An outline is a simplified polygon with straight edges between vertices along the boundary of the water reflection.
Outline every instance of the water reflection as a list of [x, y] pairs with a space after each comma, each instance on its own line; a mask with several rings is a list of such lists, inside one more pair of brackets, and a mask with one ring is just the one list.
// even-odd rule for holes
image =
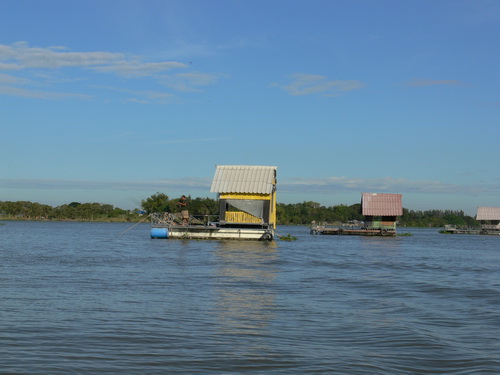
[[266, 333], [270, 321], [274, 318], [275, 290], [274, 286], [277, 272], [276, 262], [278, 258], [277, 247], [275, 243], [256, 242], [228, 242], [219, 242], [215, 253], [217, 260], [215, 291], [216, 295], [216, 314], [223, 333], [250, 335], [260, 335]]
[[359, 237], [362, 247], [370, 251], [374, 250], [380, 252], [399, 252], [402, 248], [404, 240], [408, 237], [388, 237], [366, 236], [361, 236]]

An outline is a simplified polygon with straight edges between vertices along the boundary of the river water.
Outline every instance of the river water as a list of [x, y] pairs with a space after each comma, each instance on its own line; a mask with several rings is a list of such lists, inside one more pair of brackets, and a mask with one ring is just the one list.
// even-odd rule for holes
[[147, 224], [40, 222], [4, 222], [0, 229], [0, 374], [287, 374], [500, 374], [500, 236], [458, 235], [439, 234], [436, 229], [398, 229], [414, 235], [396, 238], [310, 235], [307, 227], [280, 227], [278, 233], [295, 235], [298, 241], [254, 242], [150, 239]]

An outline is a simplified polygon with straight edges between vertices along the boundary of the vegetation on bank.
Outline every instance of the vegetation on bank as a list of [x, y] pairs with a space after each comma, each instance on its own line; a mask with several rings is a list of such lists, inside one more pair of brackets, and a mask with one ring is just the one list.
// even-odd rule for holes
[[74, 202], [55, 207], [43, 204], [26, 201], [17, 201], [15, 202], [5, 201], [0, 203], [0, 219], [9, 220], [63, 220], [86, 221], [104, 221], [131, 222], [140, 220], [141, 216], [138, 210], [131, 211], [118, 208], [108, 204], [92, 203], [84, 203]]
[[[0, 219], [21, 220], [64, 220], [87, 221], [111, 221], [134, 222], [144, 220], [145, 215], [155, 212], [177, 212], [177, 199], [170, 199], [165, 193], [157, 193], [141, 201], [141, 208], [133, 210], [124, 210], [108, 204], [74, 202], [55, 207], [27, 201], [8, 202], [0, 202]], [[277, 203], [277, 210], [278, 224], [285, 225], [309, 225], [312, 221], [321, 222], [348, 222], [354, 220], [362, 221], [361, 204], [345, 205], [338, 205], [326, 207], [316, 202], [309, 201], [300, 203], [289, 204]], [[403, 209], [403, 216], [399, 218], [399, 226], [414, 227], [442, 227], [448, 223], [460, 227], [479, 227], [479, 223], [472, 217], [467, 215], [463, 211], [445, 210], [433, 210], [419, 211]], [[219, 204], [216, 200], [209, 198], [189, 198], [189, 210], [192, 215], [217, 215], [219, 211]]]
[[[346, 205], [337, 205], [328, 207], [322, 206], [318, 203], [309, 201], [300, 203], [290, 204], [278, 204], [277, 209], [277, 214], [280, 224], [308, 224], [314, 220], [317, 222], [336, 222], [363, 221], [364, 217], [361, 213], [361, 204], [359, 203], [348, 206]], [[466, 215], [463, 211], [453, 210], [427, 210], [423, 211], [415, 210], [411, 210], [404, 208], [402, 216], [398, 218], [398, 226], [413, 227], [442, 227], [447, 224], [455, 225], [458, 227], [479, 227], [480, 225], [473, 217]]]

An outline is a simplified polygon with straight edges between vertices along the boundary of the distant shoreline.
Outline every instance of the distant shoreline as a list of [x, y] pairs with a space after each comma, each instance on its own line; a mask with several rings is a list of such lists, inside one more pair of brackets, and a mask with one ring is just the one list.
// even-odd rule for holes
[[35, 218], [20, 218], [8, 217], [0, 216], [0, 221], [8, 221], [15, 222], [24, 221], [55, 222], [99, 222], [103, 223], [107, 222], [112, 223], [135, 223], [139, 222], [145, 218], [139, 218], [131, 220], [131, 219], [114, 218], [104, 219], [63, 219], [59, 218], [55, 219]]

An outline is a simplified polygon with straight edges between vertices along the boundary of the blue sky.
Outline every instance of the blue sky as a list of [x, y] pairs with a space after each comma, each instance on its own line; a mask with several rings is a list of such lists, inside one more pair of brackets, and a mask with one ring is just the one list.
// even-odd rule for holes
[[493, 0], [447, 1], [265, 0], [232, 1], [32, 0], [5, 0], [0, 3], [0, 201], [28, 200], [55, 206], [73, 201], [109, 203], [122, 208], [136, 208], [140, 200], [160, 191], [174, 198], [182, 194], [215, 198], [209, 191], [216, 164], [274, 165], [278, 167], [278, 200], [285, 204], [313, 200], [327, 206], [358, 203], [362, 192], [403, 193], [403, 206], [410, 209], [455, 209], [474, 215], [477, 206], [500, 206], [500, 168], [496, 159], [500, 133], [500, 2]]

